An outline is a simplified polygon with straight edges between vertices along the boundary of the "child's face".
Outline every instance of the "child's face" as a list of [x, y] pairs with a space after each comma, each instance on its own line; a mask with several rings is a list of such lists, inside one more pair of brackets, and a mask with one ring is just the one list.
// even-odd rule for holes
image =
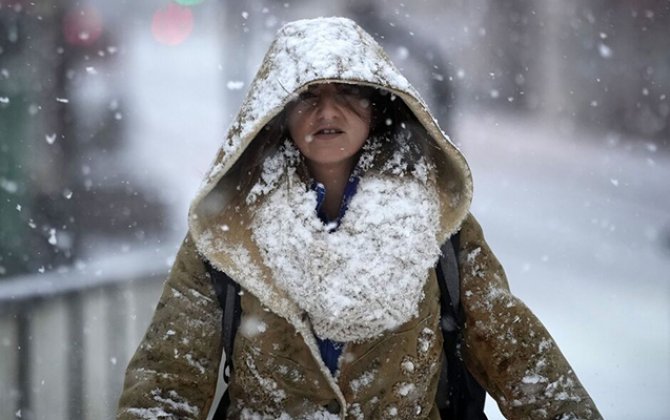
[[370, 129], [371, 116], [370, 101], [364, 88], [354, 85], [330, 83], [325, 83], [312, 86], [290, 105], [287, 118], [290, 135], [298, 148], [311, 165], [328, 165], [346, 162], [353, 159], [367, 139]]

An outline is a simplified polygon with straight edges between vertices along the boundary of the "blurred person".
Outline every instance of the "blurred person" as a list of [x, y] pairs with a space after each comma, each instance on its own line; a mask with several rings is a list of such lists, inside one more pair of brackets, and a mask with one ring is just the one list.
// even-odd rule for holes
[[[510, 292], [503, 269], [483, 239], [482, 230], [469, 211], [472, 194], [472, 178], [465, 159], [438, 126], [421, 97], [392, 64], [373, 38], [352, 21], [338, 17], [296, 21], [280, 29], [216, 158], [189, 211], [189, 231], [179, 251], [148, 330], [127, 369], [117, 418], [205, 418], [217, 407], [216, 418], [483, 418], [483, 398], [478, 406], [455, 411], [443, 376], [455, 370], [444, 355], [447, 337], [457, 330], [459, 359], [476, 382], [491, 395], [507, 418], [601, 418], [594, 404], [548, 332], [526, 306]], [[452, 269], [460, 279], [457, 313], [463, 318], [457, 327], [446, 315], [444, 277]], [[444, 244], [455, 243], [458, 262], [445, 258]], [[221, 401], [215, 401], [217, 385], [226, 389]], [[221, 360], [226, 364], [220, 379]]]

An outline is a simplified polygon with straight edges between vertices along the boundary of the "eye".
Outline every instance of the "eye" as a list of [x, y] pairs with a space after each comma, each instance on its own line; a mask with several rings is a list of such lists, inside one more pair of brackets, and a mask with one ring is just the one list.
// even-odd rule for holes
[[298, 107], [312, 107], [316, 106], [317, 101], [319, 97], [313, 92], [308, 90], [304, 92], [299, 95], [295, 102]]

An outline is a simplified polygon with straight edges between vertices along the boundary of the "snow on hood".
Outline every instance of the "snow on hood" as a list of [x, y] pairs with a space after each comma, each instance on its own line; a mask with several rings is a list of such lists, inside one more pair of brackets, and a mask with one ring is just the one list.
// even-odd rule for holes
[[445, 239], [459, 227], [469, 208], [472, 196], [472, 179], [466, 160], [441, 129], [418, 93], [392, 63], [386, 53], [372, 37], [353, 21], [346, 18], [332, 17], [300, 20], [286, 24], [279, 30], [250, 86], [239, 112], [230, 127], [225, 140], [194, 200], [189, 211], [189, 223], [194, 233], [201, 232], [203, 223], [198, 217], [202, 200], [214, 189], [262, 128], [274, 117], [298, 94], [312, 84], [320, 82], [343, 82], [363, 84], [383, 88], [399, 96], [410, 108], [444, 154], [444, 160], [438, 160], [438, 172], [441, 177], [440, 181], [449, 193], [447, 210], [451, 213], [442, 220]]
[[292, 98], [310, 84], [317, 81], [335, 81], [359, 83], [382, 87], [394, 91], [404, 91], [419, 99], [419, 94], [390, 62], [386, 54], [372, 37], [351, 20], [343, 18], [321, 18], [291, 22], [280, 29], [249, 89], [248, 93], [221, 149], [221, 154], [210, 171], [208, 181], [214, 181], [232, 165], [261, 128], [283, 109]]
[[[265, 305], [277, 299], [277, 289], [270, 286], [269, 274], [257, 255], [258, 251], [250, 237], [249, 228], [251, 217], [239, 204], [230, 205], [240, 179], [230, 179], [241, 176], [230, 170], [257, 135], [294, 98], [311, 84], [329, 82], [361, 84], [385, 89], [404, 101], [428, 134], [429, 150], [433, 150], [441, 212], [438, 238], [443, 241], [458, 229], [467, 215], [472, 195], [472, 183], [470, 171], [465, 159], [440, 128], [421, 97], [391, 62], [388, 56], [372, 37], [350, 19], [334, 17], [294, 21], [284, 26], [279, 30], [250, 86], [246, 97], [189, 211], [189, 227], [201, 253], [214, 265], [245, 286], [245, 278], [256, 277], [268, 282], [265, 287], [250, 287]], [[275, 305], [274, 312], [291, 314], [297, 310], [285, 301], [285, 311]]]

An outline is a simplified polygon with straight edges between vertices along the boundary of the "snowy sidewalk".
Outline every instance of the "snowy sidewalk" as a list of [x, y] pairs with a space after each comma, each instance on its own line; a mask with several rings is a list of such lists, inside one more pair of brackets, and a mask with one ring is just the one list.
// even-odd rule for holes
[[[475, 185], [473, 212], [479, 219], [489, 242], [506, 269], [512, 290], [528, 304], [549, 329], [605, 417], [609, 419], [662, 419], [670, 413], [670, 403], [666, 397], [670, 391], [670, 253], [668, 246], [670, 231], [670, 157], [648, 142], [635, 143], [581, 130], [568, 131], [540, 121], [499, 114], [473, 113], [456, 119], [460, 124], [451, 134], [461, 146], [472, 167]], [[493, 405], [489, 404], [490, 418], [500, 418]]]

